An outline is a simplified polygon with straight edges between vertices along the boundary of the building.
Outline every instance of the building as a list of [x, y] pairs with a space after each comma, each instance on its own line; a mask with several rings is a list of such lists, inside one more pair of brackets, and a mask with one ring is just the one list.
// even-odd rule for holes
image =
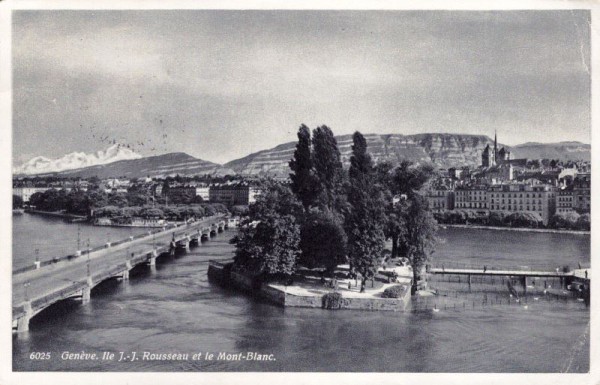
[[180, 198], [187, 198], [196, 196], [196, 186], [179, 185], [174, 187], [170, 187], [167, 191], [167, 195], [169, 199], [177, 200]]
[[558, 189], [556, 196], [556, 213], [560, 214], [564, 214], [572, 212], [575, 212], [574, 206], [574, 195], [573, 186], [571, 185]]
[[537, 185], [527, 184], [505, 184], [501, 185], [490, 186], [488, 194], [490, 212], [502, 212], [509, 215], [516, 212], [533, 213], [537, 215], [544, 225], [547, 225], [551, 217], [554, 215], [556, 207], [556, 187], [542, 184]]
[[209, 191], [209, 199], [211, 203], [221, 203], [227, 205], [248, 205], [250, 202], [250, 188], [248, 184], [244, 183], [240, 183], [238, 184], [227, 184], [210, 186]]
[[426, 198], [429, 204], [429, 208], [434, 212], [440, 212], [448, 210], [453, 210], [455, 202], [455, 193], [451, 190], [444, 187], [440, 187], [426, 191]]
[[510, 162], [511, 158], [511, 153], [503, 147], [503, 148], [499, 150], [497, 144], [497, 136], [495, 132], [494, 139], [494, 145], [492, 149], [488, 143], [483, 151], [482, 156], [482, 167], [491, 167], [505, 164]]
[[489, 210], [488, 203], [488, 195], [487, 186], [477, 185], [479, 186], [466, 186], [457, 188], [454, 193], [454, 208], [458, 210], [469, 211], [475, 212], [479, 215], [487, 215]]
[[591, 213], [591, 197], [590, 193], [591, 185], [591, 173], [579, 173], [575, 178], [573, 182], [573, 207], [579, 214], [587, 213]]
[[50, 187], [13, 187], [13, 195], [19, 196], [23, 201], [24, 203], [28, 203], [32, 195], [38, 192], [42, 193], [50, 189]]
[[254, 187], [250, 187], [249, 192], [249, 196], [248, 200], [249, 204], [255, 203], [256, 201], [256, 197], [260, 195], [262, 191]]
[[208, 186], [204, 186], [202, 187], [196, 187], [196, 196], [197, 196], [201, 197], [204, 202], [208, 202], [210, 198], [209, 192], [209, 188]]

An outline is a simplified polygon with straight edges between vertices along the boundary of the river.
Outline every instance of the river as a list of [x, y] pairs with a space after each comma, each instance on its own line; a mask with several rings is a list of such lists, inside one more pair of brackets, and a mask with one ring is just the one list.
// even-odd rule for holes
[[[13, 369], [19, 371], [375, 371], [400, 372], [587, 372], [589, 368], [589, 310], [582, 302], [543, 300], [532, 302], [527, 306], [505, 306], [477, 307], [455, 310], [407, 312], [403, 313], [280, 308], [245, 295], [227, 290], [208, 282], [207, 273], [209, 259], [230, 258], [233, 248], [227, 241], [235, 233], [230, 230], [182, 255], [158, 264], [155, 270], [142, 267], [126, 282], [109, 281], [93, 291], [92, 302], [83, 306], [74, 301], [54, 306], [33, 319], [29, 333], [13, 336]], [[435, 260], [480, 264], [500, 264], [531, 266], [560, 266], [566, 264], [589, 263], [590, 235], [566, 235], [448, 228], [439, 231], [441, 242], [434, 254]], [[134, 362], [61, 360], [64, 351], [100, 353], [105, 351], [114, 352], [190, 353], [249, 352], [274, 355], [275, 361], [193, 361], [176, 362], [139, 360]], [[47, 227], [43, 230], [56, 243], [64, 236], [65, 242], [77, 234], [76, 225], [57, 223], [51, 219], [25, 216], [13, 224], [14, 238], [23, 240], [42, 223]], [[18, 241], [14, 246], [14, 266], [24, 262], [17, 260], [26, 254]], [[30, 360], [31, 352], [51, 352], [50, 360]], [[96, 239], [105, 243], [106, 229], [100, 228]]]

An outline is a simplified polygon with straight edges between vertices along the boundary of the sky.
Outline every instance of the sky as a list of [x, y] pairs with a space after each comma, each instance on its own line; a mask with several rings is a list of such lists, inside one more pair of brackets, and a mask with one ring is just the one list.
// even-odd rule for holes
[[91, 152], [106, 148], [115, 140], [146, 156], [180, 151], [205, 160], [222, 163], [296, 139], [297, 128], [303, 123], [312, 128], [326, 123], [337, 135], [355, 132], [387, 134], [446, 133], [497, 135], [499, 142], [510, 145], [527, 142], [590, 141], [590, 13], [586, 11], [287, 11], [141, 10], [135, 11], [14, 11], [13, 16], [13, 160], [17, 165], [38, 155], [55, 158], [74, 151]]

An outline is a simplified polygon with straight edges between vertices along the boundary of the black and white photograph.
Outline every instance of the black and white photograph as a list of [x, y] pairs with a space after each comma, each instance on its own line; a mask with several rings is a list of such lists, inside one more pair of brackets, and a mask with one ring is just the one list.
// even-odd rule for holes
[[[80, 373], [82, 382], [90, 375], [141, 373], [191, 373], [188, 382], [202, 383], [208, 373], [238, 373], [231, 380], [243, 384], [245, 373], [294, 373], [297, 383], [312, 383], [310, 373], [391, 374], [380, 383], [455, 378], [445, 376], [496, 373], [485, 382], [506, 384], [503, 374], [547, 375], [543, 383], [597, 384], [591, 288], [592, 268], [592, 135], [594, 50], [592, 40], [599, 38], [592, 4], [528, 9], [419, 9], [377, 8], [246, 6], [177, 8], [105, 7], [20, 7], [17, 0], [1, 10], [11, 36], [0, 40], [9, 47], [2, 74], [8, 81], [8, 109], [3, 119], [4, 173], [12, 182], [12, 213], [3, 215], [3, 271], [7, 298], [2, 315], [11, 314], [12, 335], [3, 348], [7, 357], [6, 382], [26, 373]], [[330, 376], [324, 381], [351, 383], [359, 378]], [[7, 186], [3, 206], [10, 206]]]

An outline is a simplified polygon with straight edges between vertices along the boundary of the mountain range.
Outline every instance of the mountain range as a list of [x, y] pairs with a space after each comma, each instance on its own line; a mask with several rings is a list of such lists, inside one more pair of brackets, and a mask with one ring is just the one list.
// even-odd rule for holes
[[143, 157], [130, 149], [120, 144], [114, 144], [105, 150], [101, 150], [91, 154], [87, 154], [83, 152], [74, 152], [57, 159], [51, 159], [40, 156], [35, 157], [20, 166], [13, 169], [13, 174], [33, 174], [52, 173], [84, 168], [92, 166], [108, 164], [118, 161], [139, 159]]
[[[249, 176], [270, 175], [284, 177], [289, 174], [288, 162], [293, 155], [296, 142], [289, 142], [270, 149], [257, 152], [221, 165], [193, 157], [184, 153], [171, 153], [157, 156], [143, 157], [124, 147], [115, 145], [104, 151], [100, 151], [95, 154], [71, 153], [62, 158], [54, 160], [38, 157], [13, 170], [14, 175], [28, 175], [74, 177], [88, 178], [95, 175], [101, 178], [118, 177], [162, 177], [170, 175], [218, 175], [237, 174]], [[443, 168], [466, 166], [476, 167], [481, 164], [481, 154], [486, 145], [493, 146], [493, 140], [482, 135], [446, 134], [422, 134], [412, 135], [390, 134], [386, 135], [366, 134], [368, 149], [375, 162], [387, 161], [396, 164], [403, 160], [408, 160], [419, 163], [429, 162]], [[579, 160], [589, 161], [591, 157], [591, 145], [578, 142], [561, 142], [559, 143], [527, 143], [510, 147], [499, 144], [499, 148], [504, 147], [511, 152], [512, 158]], [[352, 135], [343, 135], [336, 138], [344, 165], [348, 166], [351, 153]]]

